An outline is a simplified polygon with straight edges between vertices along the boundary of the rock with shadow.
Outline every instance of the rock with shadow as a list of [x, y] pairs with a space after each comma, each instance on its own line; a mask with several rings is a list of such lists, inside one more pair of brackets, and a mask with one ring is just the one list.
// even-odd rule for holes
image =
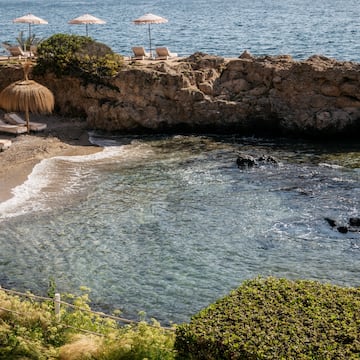
[[339, 232], [345, 234], [349, 232], [360, 232], [360, 217], [352, 217], [348, 219], [347, 223], [339, 223], [337, 220], [326, 217], [324, 218], [331, 227], [335, 229]]
[[263, 155], [259, 157], [255, 157], [251, 155], [244, 153], [239, 153], [237, 156], [236, 163], [239, 169], [244, 169], [261, 166], [264, 165], [278, 165], [278, 160], [273, 157], [269, 155]]

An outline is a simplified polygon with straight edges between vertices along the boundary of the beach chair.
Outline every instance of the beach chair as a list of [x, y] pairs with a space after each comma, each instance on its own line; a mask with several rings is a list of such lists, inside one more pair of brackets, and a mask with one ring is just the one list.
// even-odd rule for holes
[[133, 50], [134, 56], [131, 58], [134, 60], [143, 60], [147, 58], [150, 58], [150, 54], [145, 51], [144, 47], [132, 47], [132, 52]]
[[0, 132], [3, 132], [13, 134], [19, 134], [26, 133], [27, 131], [27, 127], [22, 125], [13, 125], [5, 123], [4, 121], [0, 119]]
[[30, 56], [30, 53], [22, 50], [21, 47], [17, 46], [9, 46], [7, 49], [7, 50], [11, 55], [13, 57], [22, 58], [26, 58]]
[[5, 42], [2, 42], [1, 45], [6, 51], [10, 51], [8, 50], [11, 46], [11, 45]]
[[37, 57], [37, 46], [35, 45], [31, 45], [30, 47], [29, 56], [33, 57]]
[[[26, 121], [17, 114], [15, 113], [6, 113], [4, 116], [4, 120], [8, 123], [12, 125], [18, 125], [27, 127], [26, 126]], [[33, 122], [29, 122], [29, 129], [36, 132], [45, 130], [47, 128], [47, 124], [43, 123]]]
[[167, 47], [159, 47], [157, 48], [156, 49], [156, 59], [161, 60], [166, 60], [170, 58], [176, 57], [179, 55], [176, 53], [171, 53]]

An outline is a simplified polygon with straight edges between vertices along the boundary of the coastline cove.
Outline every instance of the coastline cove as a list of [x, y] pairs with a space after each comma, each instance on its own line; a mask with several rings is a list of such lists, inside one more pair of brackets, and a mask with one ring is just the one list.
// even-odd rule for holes
[[[341, 233], [329, 225], [328, 218], [342, 224], [359, 215], [359, 148], [357, 143], [339, 144], [326, 144], [280, 139], [265, 139], [249, 137], [203, 135], [139, 136], [107, 136], [92, 132], [91, 141], [104, 147], [104, 151], [82, 157], [57, 157], [39, 163], [24, 184], [15, 189], [13, 198], [1, 204], [0, 235], [0, 281], [3, 287], [45, 293], [50, 278], [54, 279], [60, 292], [74, 293], [83, 284], [91, 289], [90, 296], [96, 307], [105, 311], [122, 310], [125, 317], [136, 318], [139, 310], [165, 323], [188, 321], [193, 314], [238, 286], [242, 281], [259, 275], [284, 277], [292, 279], [306, 278], [347, 286], [359, 286], [359, 270], [360, 232]], [[240, 153], [257, 158], [269, 155], [277, 160], [276, 164], [261, 163], [257, 166], [244, 169], [238, 167], [236, 161]]]

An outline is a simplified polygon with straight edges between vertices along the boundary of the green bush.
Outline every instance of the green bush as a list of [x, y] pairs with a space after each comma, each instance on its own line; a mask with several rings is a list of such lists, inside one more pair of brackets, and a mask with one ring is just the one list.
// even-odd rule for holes
[[173, 360], [175, 356], [173, 348], [175, 332], [164, 329], [154, 320], [150, 325], [144, 321], [120, 327], [115, 320], [107, 318], [90, 311], [88, 292], [76, 297], [69, 295], [63, 295], [63, 299], [71, 299], [75, 308], [68, 308], [64, 305], [61, 306], [61, 321], [57, 319], [54, 314], [53, 302], [49, 300], [41, 303], [11, 295], [0, 290], [0, 360], [18, 359], [39, 360], [109, 360], [142, 359]]
[[259, 278], [245, 282], [237, 289], [191, 318], [190, 324], [183, 324], [177, 327], [175, 346], [179, 359], [278, 359], [360, 359], [360, 289], [346, 288], [310, 281], [278, 279], [271, 278]]
[[68, 75], [72, 75], [92, 80], [97, 78], [116, 75], [124, 64], [123, 57], [113, 52], [107, 45], [96, 42], [89, 37], [63, 34], [56, 34], [40, 43], [37, 50], [37, 64], [33, 71], [38, 74], [43, 74], [47, 72], [54, 72], [57, 76]]

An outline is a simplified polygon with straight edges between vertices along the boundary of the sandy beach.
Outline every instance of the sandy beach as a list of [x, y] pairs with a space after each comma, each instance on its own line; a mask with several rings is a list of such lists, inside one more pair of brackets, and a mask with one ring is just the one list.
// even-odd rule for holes
[[69, 156], [91, 154], [102, 150], [101, 148], [93, 145], [89, 142], [87, 125], [85, 121], [81, 119], [73, 119], [56, 116], [39, 116], [31, 115], [31, 121], [43, 122], [47, 124], [47, 129], [41, 132], [19, 135], [17, 136], [0, 132], [0, 139], [9, 139], [13, 142], [10, 148], [0, 152], [0, 203], [12, 197], [11, 190], [25, 181], [35, 165], [44, 159], [62, 155]]

